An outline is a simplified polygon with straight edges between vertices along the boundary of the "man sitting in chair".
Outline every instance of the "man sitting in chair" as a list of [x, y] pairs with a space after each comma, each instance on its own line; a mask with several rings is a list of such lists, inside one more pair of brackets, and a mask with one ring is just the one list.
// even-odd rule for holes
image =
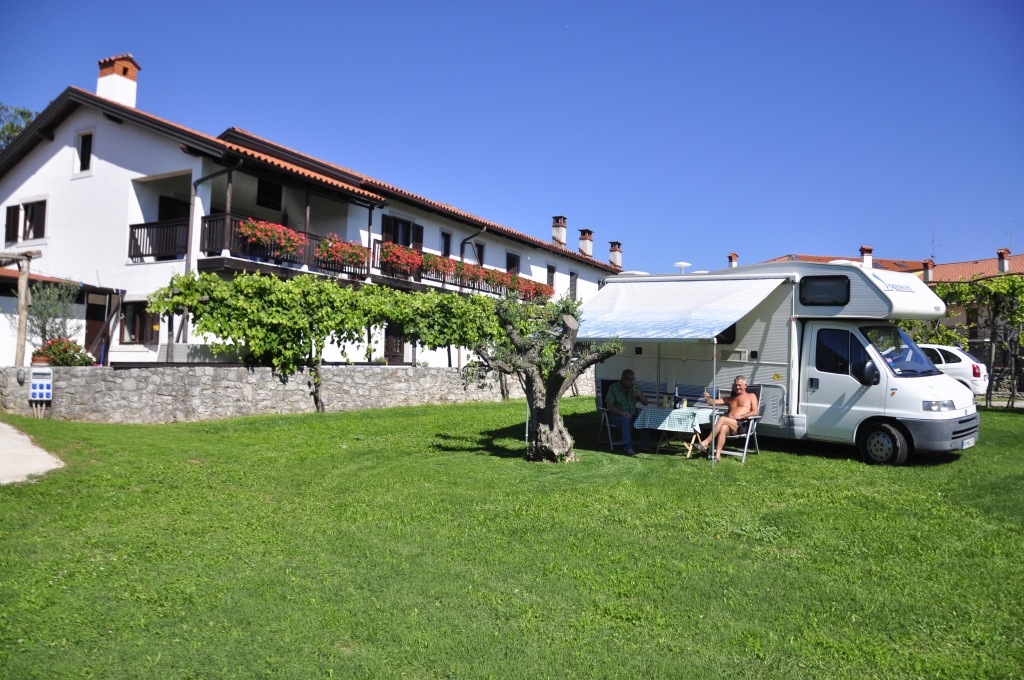
[[704, 451], [710, 445], [713, 438], [716, 442], [715, 460], [720, 462], [727, 436], [741, 434], [741, 428], [750, 427], [747, 418], [758, 414], [759, 407], [757, 397], [752, 393], [746, 392], [746, 377], [738, 376], [734, 379], [732, 395], [728, 397], [713, 399], [706, 390], [703, 395], [705, 400], [708, 404], [725, 404], [729, 406], [728, 414], [717, 418], [713, 433], [699, 443], [699, 448]]
[[[611, 385], [608, 390], [605, 405], [609, 412], [609, 420], [612, 426], [621, 426], [624, 447], [626, 454], [631, 456], [635, 454], [632, 444], [632, 434], [633, 424], [638, 416], [636, 405], [638, 401], [647, 407], [648, 401], [639, 387], [635, 385], [635, 373], [628, 369], [622, 372], [620, 381]], [[647, 430], [640, 430], [640, 450], [644, 452], [648, 451], [649, 434]]]

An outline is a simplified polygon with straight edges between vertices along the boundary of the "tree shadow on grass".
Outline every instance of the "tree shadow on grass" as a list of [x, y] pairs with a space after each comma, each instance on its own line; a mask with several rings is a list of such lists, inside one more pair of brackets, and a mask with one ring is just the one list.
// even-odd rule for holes
[[[526, 453], [525, 432], [525, 423], [521, 422], [501, 428], [463, 435], [437, 434], [432, 447], [436, 451], [455, 453], [465, 452], [505, 458], [524, 458]], [[566, 427], [575, 440], [575, 449], [596, 451], [600, 448], [597, 443], [600, 418], [597, 413], [565, 414], [563, 420]]]

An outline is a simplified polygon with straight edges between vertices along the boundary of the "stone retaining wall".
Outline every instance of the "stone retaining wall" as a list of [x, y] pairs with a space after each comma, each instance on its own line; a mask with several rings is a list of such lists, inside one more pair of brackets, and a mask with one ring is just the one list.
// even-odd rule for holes
[[[54, 367], [54, 397], [46, 417], [71, 421], [146, 423], [183, 422], [262, 414], [314, 413], [310, 375], [302, 371], [283, 379], [270, 368], [227, 365], [197, 366], [114, 369], [106, 367]], [[431, 404], [501, 401], [503, 392], [496, 375], [483, 382], [467, 381], [459, 369], [419, 367], [324, 366], [321, 394], [327, 412]], [[30, 380], [21, 385], [16, 378], [18, 368], [0, 368], [0, 407], [4, 412], [32, 416], [29, 402]], [[579, 394], [594, 395], [593, 368], [576, 382]], [[508, 398], [523, 398], [523, 391], [515, 379], [506, 379]]]

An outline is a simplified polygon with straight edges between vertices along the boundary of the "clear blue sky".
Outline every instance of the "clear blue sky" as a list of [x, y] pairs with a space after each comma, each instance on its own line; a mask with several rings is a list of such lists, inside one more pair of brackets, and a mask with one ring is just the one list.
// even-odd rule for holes
[[1024, 1], [1009, 2], [571, 3], [213, 3], [18, 3], [10, 7], [0, 51], [0, 102], [40, 109], [70, 83], [94, 90], [98, 58], [131, 51], [141, 65], [138, 108], [210, 134], [234, 125], [547, 240], [552, 214], [568, 215], [572, 244], [580, 227], [595, 229], [596, 253], [606, 259], [608, 239], [622, 240], [626, 268], [659, 272], [684, 259], [699, 269], [720, 268], [734, 249], [744, 264], [791, 252], [854, 256], [860, 244], [874, 245], [876, 257], [927, 258], [934, 230], [937, 262], [990, 257], [1002, 246], [1024, 253]]

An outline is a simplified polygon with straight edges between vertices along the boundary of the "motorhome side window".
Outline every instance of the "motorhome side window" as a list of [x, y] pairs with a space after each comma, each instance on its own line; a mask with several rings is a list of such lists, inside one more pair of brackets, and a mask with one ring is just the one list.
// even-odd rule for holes
[[850, 282], [849, 277], [841, 275], [831, 275], [829, 276], [814, 276], [804, 277], [800, 283], [800, 301], [803, 306], [842, 306], [848, 304], [850, 300]]
[[857, 337], [845, 330], [831, 329], [823, 329], [818, 331], [815, 356], [815, 366], [818, 371], [829, 373], [850, 375], [856, 378], [863, 374], [864, 366], [869, 358], [866, 350]]

